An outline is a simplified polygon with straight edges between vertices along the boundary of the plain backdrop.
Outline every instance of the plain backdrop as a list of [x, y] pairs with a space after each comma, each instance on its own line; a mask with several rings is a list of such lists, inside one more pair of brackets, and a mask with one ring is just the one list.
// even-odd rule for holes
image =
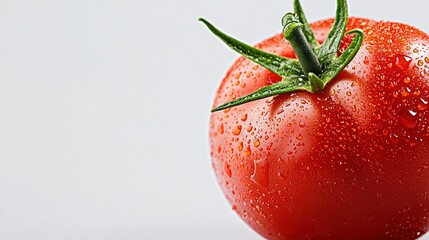
[[[208, 143], [208, 127], [209, 111], [216, 89], [230, 64], [238, 57], [210, 33], [196, 18], [203, 16], [228, 33], [251, 44], [257, 43], [281, 30], [280, 20], [283, 14], [292, 10], [292, 0], [272, 1], [250, 0], [191, 0], [187, 1], [123, 0], [0, 0], [0, 240], [37, 239], [43, 240], [146, 239], [261, 239], [236, 216], [220, 191], [211, 168]], [[428, 10], [429, 4], [424, 0], [393, 1], [389, 0], [349, 0], [350, 15], [378, 19], [403, 21], [429, 32]], [[335, 0], [301, 0], [311, 21], [333, 16], [335, 10]]]

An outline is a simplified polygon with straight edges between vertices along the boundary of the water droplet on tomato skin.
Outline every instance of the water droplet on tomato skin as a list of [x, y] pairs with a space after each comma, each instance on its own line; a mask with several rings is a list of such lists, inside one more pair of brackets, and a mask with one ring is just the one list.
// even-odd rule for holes
[[227, 176], [230, 178], [232, 177], [232, 172], [229, 164], [227, 163], [225, 163], [224, 168], [224, 170]]
[[409, 128], [415, 128], [417, 124], [417, 118], [416, 120], [417, 112], [410, 110], [407, 111], [404, 111], [399, 117], [401, 123], [404, 127]]
[[254, 160], [254, 171], [252, 175], [251, 176], [251, 180], [255, 183], [261, 186], [266, 187], [268, 186], [268, 164], [266, 160], [267, 159], [261, 159], [259, 160]]
[[221, 123], [218, 128], [218, 133], [223, 134], [224, 132], [224, 125]]
[[418, 104], [417, 103], [418, 110], [423, 111], [425, 111], [426, 110], [428, 106], [426, 105], [428, 105], [428, 101], [424, 100], [425, 99], [420, 98]]
[[399, 142], [399, 137], [395, 134], [391, 133], [389, 137], [391, 141], [395, 144], [398, 144]]
[[233, 130], [233, 132], [232, 130], [233, 135], [239, 135], [241, 133], [242, 127], [241, 125], [237, 125]]
[[257, 138], [254, 142], [254, 146], [257, 147], [261, 146], [260, 145], [260, 140], [258, 139]]
[[240, 151], [244, 150], [243, 149], [243, 142], [239, 142], [237, 149]]
[[405, 77], [404, 79], [404, 83], [407, 84], [408, 84], [412, 81], [411, 80], [409, 77]]
[[252, 152], [250, 148], [250, 146], [247, 146], [244, 153], [245, 153], [246, 156], [250, 156]]
[[404, 55], [399, 55], [396, 57], [395, 64], [396, 66], [403, 71], [409, 69], [412, 58], [408, 56]]
[[406, 87], [407, 88], [403, 88], [401, 91], [401, 96], [404, 98], [409, 97], [411, 90], [410, 89]]
[[368, 63], [370, 62], [368, 57], [365, 57], [363, 63], [366, 65], [370, 64]]

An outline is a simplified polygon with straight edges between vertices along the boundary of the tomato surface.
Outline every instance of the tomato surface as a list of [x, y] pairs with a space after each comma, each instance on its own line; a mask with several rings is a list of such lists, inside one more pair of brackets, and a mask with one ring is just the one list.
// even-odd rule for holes
[[[349, 18], [347, 29], [361, 28], [364, 33], [363, 44], [353, 61], [318, 95], [302, 91], [271, 97], [213, 113], [210, 120], [210, 137], [212, 164], [217, 178], [234, 211], [257, 232], [267, 239], [416, 239], [429, 229], [429, 127], [428, 123], [429, 79], [429, 37], [418, 29], [401, 23], [381, 22], [357, 18]], [[214, 107], [279, 81], [280, 77], [241, 56], [233, 65], [222, 82], [215, 97]], [[294, 57], [294, 51], [282, 35], [279, 34], [258, 44], [257, 48], [285, 57]], [[334, 21], [331, 19], [310, 24], [319, 42], [324, 41]], [[351, 39], [347, 35], [343, 40], [339, 53], [346, 48]]]

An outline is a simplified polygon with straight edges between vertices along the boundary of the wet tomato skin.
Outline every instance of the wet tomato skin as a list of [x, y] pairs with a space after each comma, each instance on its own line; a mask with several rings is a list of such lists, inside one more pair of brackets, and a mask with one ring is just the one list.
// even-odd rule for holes
[[[347, 29], [361, 28], [365, 34], [362, 46], [354, 60], [319, 94], [300, 92], [291, 93], [252, 102], [211, 114], [210, 123], [210, 138], [212, 163], [217, 178], [234, 211], [257, 232], [267, 239], [416, 239], [429, 229], [429, 113], [428, 109], [429, 93], [429, 37], [421, 31], [405, 24], [388, 22], [377, 22], [365, 19], [349, 18]], [[214, 107], [281, 80], [278, 76], [244, 58], [239, 58], [233, 65], [222, 82], [215, 97]], [[287, 57], [295, 57], [292, 49], [280, 34], [257, 45], [259, 49]], [[318, 39], [322, 43], [334, 21], [329, 19], [310, 25]], [[345, 49], [351, 40], [346, 35], [340, 49]]]

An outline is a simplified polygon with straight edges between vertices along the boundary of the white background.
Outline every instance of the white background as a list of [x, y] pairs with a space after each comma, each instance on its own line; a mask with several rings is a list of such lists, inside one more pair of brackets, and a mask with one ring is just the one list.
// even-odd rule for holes
[[[204, 16], [228, 33], [253, 45], [281, 30], [280, 19], [285, 12], [292, 10], [292, 0], [273, 1], [249, 0], [191, 0], [187, 1], [123, 0], [13, 0], [0, 0], [0, 239], [63, 239], [261, 239], [233, 213], [218, 187], [211, 169], [208, 146], [208, 121], [212, 98], [221, 79], [237, 56], [212, 35], [196, 18]], [[429, 4], [423, 0], [396, 1], [386, 0], [349, 0], [351, 15], [407, 22], [429, 32], [429, 23], [427, 13]], [[310, 21], [333, 16], [335, 10], [335, 0], [302, 0]]]

